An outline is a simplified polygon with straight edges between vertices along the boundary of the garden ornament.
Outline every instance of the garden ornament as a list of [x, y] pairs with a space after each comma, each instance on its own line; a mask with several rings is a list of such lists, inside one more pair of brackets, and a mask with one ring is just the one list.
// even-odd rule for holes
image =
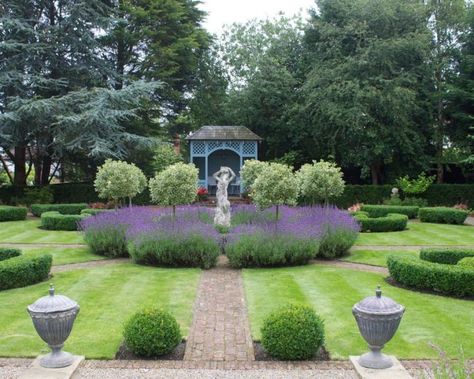
[[383, 369], [391, 367], [394, 364], [390, 358], [381, 353], [382, 349], [387, 342], [391, 340], [399, 325], [404, 312], [405, 308], [391, 299], [383, 296], [379, 285], [376, 291], [376, 296], [367, 297], [353, 306], [352, 312], [356, 320], [361, 334], [368, 344], [371, 351], [363, 355], [359, 359], [359, 364], [364, 367], [375, 369]]
[[76, 317], [80, 308], [78, 304], [74, 301], [65, 296], [55, 294], [54, 286], [50, 284], [49, 295], [39, 299], [34, 303], [28, 306], [27, 309], [32, 319], [35, 328], [42, 340], [46, 342], [52, 351], [40, 360], [40, 366], [47, 368], [57, 368], [66, 367], [72, 364], [74, 360], [74, 356], [61, 350], [72, 329]]
[[228, 193], [227, 189], [229, 184], [236, 176], [234, 172], [231, 168], [223, 166], [219, 171], [213, 174], [213, 176], [217, 183], [217, 193], [216, 191], [217, 204], [215, 212], [214, 223], [225, 227], [230, 227], [231, 223], [230, 203], [228, 199]]

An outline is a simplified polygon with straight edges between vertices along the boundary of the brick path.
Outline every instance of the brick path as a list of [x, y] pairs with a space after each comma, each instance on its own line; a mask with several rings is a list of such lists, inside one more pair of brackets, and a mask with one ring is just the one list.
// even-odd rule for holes
[[242, 280], [240, 270], [230, 269], [225, 262], [220, 262], [216, 268], [204, 271], [202, 273], [197, 296], [194, 306], [192, 326], [188, 337], [184, 360], [189, 361], [254, 361], [254, 353], [246, 307]]

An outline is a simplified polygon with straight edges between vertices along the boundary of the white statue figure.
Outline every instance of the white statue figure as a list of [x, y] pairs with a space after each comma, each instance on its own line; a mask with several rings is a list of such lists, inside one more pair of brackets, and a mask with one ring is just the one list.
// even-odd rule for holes
[[217, 189], [216, 193], [217, 201], [217, 205], [215, 213], [214, 222], [217, 225], [221, 225], [226, 227], [230, 227], [231, 223], [230, 204], [228, 197], [228, 193], [227, 189], [229, 184], [236, 176], [232, 169], [228, 167], [221, 167], [219, 171], [213, 174], [213, 176], [217, 183]]

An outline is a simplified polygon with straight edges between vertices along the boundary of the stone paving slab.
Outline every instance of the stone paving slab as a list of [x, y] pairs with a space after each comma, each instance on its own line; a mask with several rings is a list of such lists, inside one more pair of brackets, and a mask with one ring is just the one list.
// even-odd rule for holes
[[359, 378], [364, 379], [412, 379], [412, 377], [401, 363], [393, 356], [387, 356], [393, 361], [393, 366], [389, 368], [383, 369], [372, 369], [363, 367], [359, 364], [359, 360], [360, 356], [350, 356], [350, 359], [354, 366], [356, 371]]
[[216, 268], [206, 270], [202, 272], [196, 300], [194, 305], [192, 326], [188, 337], [184, 359], [188, 361], [254, 361], [254, 353], [246, 307], [242, 280], [240, 270], [230, 269], [222, 259]]
[[41, 355], [35, 359], [29, 367], [20, 374], [19, 379], [70, 379], [80, 364], [84, 360], [84, 356], [74, 356], [74, 362], [69, 366], [61, 368], [45, 368], [40, 365], [40, 361], [45, 355]]

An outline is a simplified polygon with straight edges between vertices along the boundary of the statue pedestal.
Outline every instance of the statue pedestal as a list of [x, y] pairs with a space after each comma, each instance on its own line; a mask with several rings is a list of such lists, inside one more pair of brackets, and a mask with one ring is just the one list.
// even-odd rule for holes
[[60, 368], [45, 368], [40, 365], [40, 361], [45, 355], [41, 355], [36, 358], [28, 369], [22, 373], [19, 377], [19, 379], [70, 379], [79, 365], [84, 359], [84, 356], [73, 356], [73, 360], [72, 364], [66, 367]]

